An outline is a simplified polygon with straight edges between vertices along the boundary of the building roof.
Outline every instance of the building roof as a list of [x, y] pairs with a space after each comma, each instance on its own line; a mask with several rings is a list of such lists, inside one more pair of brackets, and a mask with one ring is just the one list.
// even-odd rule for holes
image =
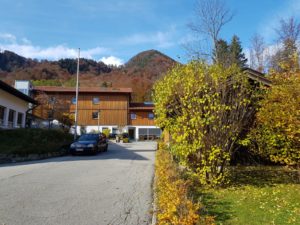
[[249, 68], [245, 68], [244, 71], [245, 72], [247, 73], [248, 78], [249, 78], [256, 81], [261, 83], [267, 86], [271, 86], [272, 82], [264, 76], [266, 75], [262, 73], [253, 69]]
[[154, 108], [154, 104], [152, 103], [130, 103], [129, 108], [132, 110], [153, 110]]
[[[132, 93], [132, 89], [130, 88], [113, 88], [87, 87], [79, 87], [79, 92], [82, 93]], [[75, 93], [76, 89], [75, 87], [70, 87], [52, 86], [37, 86], [32, 89], [35, 91], [52, 92]]]
[[37, 104], [37, 101], [36, 101], [32, 98], [27, 95], [26, 95], [13, 87], [4, 82], [0, 80], [0, 89], [1, 89], [25, 101], [35, 104]]

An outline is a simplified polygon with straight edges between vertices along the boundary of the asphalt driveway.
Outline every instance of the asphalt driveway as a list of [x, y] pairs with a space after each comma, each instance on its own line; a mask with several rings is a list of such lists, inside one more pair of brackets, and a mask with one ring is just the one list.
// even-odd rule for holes
[[154, 171], [154, 159], [156, 147], [156, 142], [136, 142], [138, 143], [120, 144], [110, 143], [108, 152], [102, 153], [96, 156], [70, 156], [54, 158], [45, 160], [22, 163], [1, 165], [0, 170], [0, 224], [11, 225], [44, 225], [48, 224], [75, 225], [91, 224], [96, 225], [120, 224], [137, 225], [149, 224], [151, 220], [152, 194], [152, 183]]

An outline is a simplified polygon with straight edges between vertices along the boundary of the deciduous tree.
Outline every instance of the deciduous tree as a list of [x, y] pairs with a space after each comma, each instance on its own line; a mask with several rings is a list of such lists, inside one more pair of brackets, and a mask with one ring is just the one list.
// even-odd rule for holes
[[284, 72], [288, 71], [292, 69], [299, 69], [299, 54], [297, 46], [297, 41], [299, 40], [300, 32], [300, 23], [298, 23], [294, 17], [290, 17], [289, 19], [285, 20], [284, 19], [280, 20], [280, 25], [278, 29], [276, 29], [276, 30], [278, 37], [278, 41], [281, 46], [281, 47], [274, 55], [271, 60], [271, 68], [279, 72]]
[[[218, 41], [220, 37], [219, 37], [221, 30], [224, 26], [226, 24], [232, 20], [234, 14], [232, 12], [226, 5], [225, 0], [198, 0], [195, 9], [196, 19], [194, 23], [190, 24], [190, 28], [197, 34], [204, 35], [209, 37], [212, 43], [212, 48], [218, 55], [218, 51], [216, 51]], [[218, 57], [215, 58], [218, 59]]]
[[266, 58], [265, 56], [266, 46], [264, 39], [261, 35], [257, 34], [256, 34], [251, 38], [250, 55], [250, 67], [260, 72], [264, 72], [265, 68]]

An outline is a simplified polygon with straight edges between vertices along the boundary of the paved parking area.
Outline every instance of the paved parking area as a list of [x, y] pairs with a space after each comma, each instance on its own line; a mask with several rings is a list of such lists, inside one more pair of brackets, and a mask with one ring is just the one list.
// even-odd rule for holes
[[149, 224], [151, 220], [152, 194], [152, 183], [154, 171], [154, 162], [156, 146], [156, 142], [134, 142], [136, 143], [122, 144], [110, 143], [108, 152], [102, 153], [95, 156], [67, 156], [38, 161], [34, 161], [23, 163], [0, 165], [0, 224], [11, 225], [39, 225], [43, 224], [80, 225], [89, 224], [106, 225], [110, 224], [135, 225]]

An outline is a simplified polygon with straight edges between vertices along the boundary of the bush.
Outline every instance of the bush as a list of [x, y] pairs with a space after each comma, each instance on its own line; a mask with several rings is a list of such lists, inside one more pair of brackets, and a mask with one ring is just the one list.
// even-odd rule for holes
[[249, 138], [244, 141], [245, 144], [249, 144], [254, 152], [276, 163], [292, 166], [300, 166], [300, 72], [295, 72], [291, 71], [285, 73], [273, 74], [273, 84], [260, 104], [261, 106], [257, 114], [255, 127], [250, 132]]
[[182, 179], [178, 170], [176, 163], [173, 162], [171, 154], [166, 150], [166, 146], [162, 143], [159, 143], [159, 149], [156, 154], [155, 170], [156, 184], [155, 190], [157, 194], [157, 217], [158, 225], [182, 225], [205, 224], [213, 224], [214, 222], [213, 218], [209, 217], [202, 219], [201, 220], [198, 211], [200, 208], [200, 204], [196, 203], [189, 199], [188, 192], [189, 187], [190, 183]]
[[0, 130], [0, 154], [16, 154], [21, 156], [25, 156], [29, 154], [38, 154], [54, 152], [62, 151], [62, 148], [67, 149], [73, 140], [73, 136], [71, 134], [67, 134], [60, 130], [56, 130], [52, 129], [53, 130], [39, 129], [15, 129], [13, 130]]
[[122, 141], [123, 139], [123, 143], [129, 143], [129, 138], [123, 138]]
[[109, 139], [110, 129], [105, 129], [101, 132], [105, 135], [106, 135], [107, 139], [108, 137]]
[[196, 173], [201, 183], [205, 185], [214, 186], [221, 184], [226, 181], [227, 169], [230, 158], [234, 151], [235, 143], [248, 126], [255, 113], [255, 108], [253, 104], [256, 94], [250, 86], [246, 76], [238, 67], [234, 66], [227, 68], [216, 65], [208, 65], [204, 63], [195, 61], [183, 66], [178, 66], [169, 72], [159, 81], [154, 85], [154, 96], [156, 120], [157, 125], [169, 131], [172, 136], [171, 151], [174, 156], [184, 165]]

